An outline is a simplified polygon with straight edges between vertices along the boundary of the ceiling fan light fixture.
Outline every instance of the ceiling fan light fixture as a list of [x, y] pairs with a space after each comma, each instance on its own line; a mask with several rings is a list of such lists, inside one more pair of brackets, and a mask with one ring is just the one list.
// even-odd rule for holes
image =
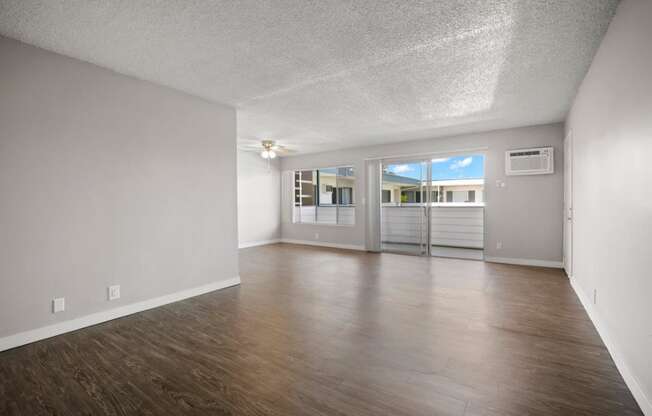
[[279, 148], [273, 140], [262, 140], [261, 143], [263, 149], [260, 154], [260, 156], [264, 159], [268, 160], [276, 158], [278, 155], [276, 150]]

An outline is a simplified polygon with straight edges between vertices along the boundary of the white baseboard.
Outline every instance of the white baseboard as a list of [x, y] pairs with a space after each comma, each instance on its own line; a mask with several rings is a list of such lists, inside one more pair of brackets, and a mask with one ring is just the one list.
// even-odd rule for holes
[[488, 262], [509, 264], [531, 266], [543, 267], [556, 268], [563, 268], [563, 265], [561, 261], [552, 261], [532, 259], [506, 258], [501, 257], [497, 257], [485, 256], [484, 260]]
[[611, 335], [598, 310], [593, 307], [593, 304], [584, 292], [576, 280], [571, 276], [569, 278], [571, 285], [595, 327], [611, 356], [625, 382], [639, 405], [645, 416], [652, 416], [652, 400], [646, 396], [637, 379], [625, 361], [615, 340]]
[[237, 277], [193, 288], [146, 300], [95, 313], [70, 320], [0, 338], [0, 351], [2, 351], [76, 330], [157, 307], [217, 290], [240, 284], [240, 276]]
[[282, 238], [280, 242], [285, 243], [304, 245], [309, 245], [314, 246], [336, 248], [350, 250], [362, 251], [366, 251], [365, 247], [361, 245], [355, 245], [341, 244], [325, 242], [305, 240], [298, 240]]
[[239, 249], [247, 248], [265, 245], [273, 244], [281, 242], [281, 239], [272, 239], [270, 240], [265, 240], [249, 242], [241, 243], [239, 245]]

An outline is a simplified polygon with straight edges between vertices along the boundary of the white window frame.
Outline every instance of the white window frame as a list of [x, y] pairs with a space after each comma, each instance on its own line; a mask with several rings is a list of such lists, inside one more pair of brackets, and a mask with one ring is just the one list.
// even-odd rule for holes
[[[293, 175], [292, 200], [292, 223], [295, 225], [321, 226], [332, 227], [355, 227], [357, 218], [356, 211], [357, 207], [356, 200], [356, 195], [358, 192], [359, 183], [356, 176], [357, 169], [353, 163], [349, 164], [333, 165], [324, 167], [304, 168], [296, 168], [292, 169]], [[318, 171], [328, 169], [336, 169], [348, 168], [352, 169], [355, 181], [352, 192], [353, 192], [353, 204], [345, 205], [348, 207], [352, 207], [354, 211], [353, 220], [353, 224], [342, 224], [338, 223], [339, 219], [339, 210], [340, 206], [338, 197], [336, 195], [336, 211], [335, 215], [336, 223], [319, 223], [317, 220], [317, 209], [319, 206], [315, 200], [315, 222], [301, 222], [301, 209], [299, 212], [299, 220], [295, 221], [294, 209], [303, 205], [296, 206], [296, 173], [303, 171]], [[335, 178], [335, 189], [339, 189], [337, 172]], [[319, 187], [316, 192], [320, 192]]]

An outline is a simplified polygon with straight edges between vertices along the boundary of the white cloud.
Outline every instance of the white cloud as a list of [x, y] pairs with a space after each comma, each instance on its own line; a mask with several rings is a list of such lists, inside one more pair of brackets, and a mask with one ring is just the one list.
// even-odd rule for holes
[[472, 163], [473, 159], [472, 157], [468, 157], [461, 160], [453, 162], [450, 166], [450, 169], [454, 170], [467, 167], [468, 166]]
[[442, 163], [446, 162], [451, 158], [434, 158], [433, 160], [432, 158], [432, 163]]
[[404, 165], [397, 165], [393, 166], [390, 170], [394, 173], [404, 173], [409, 172], [413, 170], [411, 166], [406, 164], [402, 164]]

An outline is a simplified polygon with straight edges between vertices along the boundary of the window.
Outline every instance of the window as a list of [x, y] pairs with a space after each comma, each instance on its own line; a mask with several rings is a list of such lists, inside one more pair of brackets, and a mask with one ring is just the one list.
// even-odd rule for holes
[[382, 190], [382, 203], [388, 203], [392, 202], [391, 199], [391, 190]]
[[466, 202], [475, 202], [475, 190], [469, 190], [468, 192], [468, 196]]
[[293, 218], [295, 223], [337, 224], [342, 225], [353, 225], [355, 221], [355, 213], [354, 196], [355, 182], [354, 169], [350, 167], [335, 167], [327, 168], [295, 171], [294, 202]]
[[453, 202], [453, 191], [446, 191], [446, 202]]
[[333, 194], [332, 201], [333, 204], [348, 205], [352, 205], [352, 199], [353, 189], [350, 187], [341, 187], [336, 189], [335, 193]]
[[[422, 191], [417, 189], [409, 189], [401, 191], [401, 203], [422, 203]], [[423, 193], [424, 202], [428, 194]]]

